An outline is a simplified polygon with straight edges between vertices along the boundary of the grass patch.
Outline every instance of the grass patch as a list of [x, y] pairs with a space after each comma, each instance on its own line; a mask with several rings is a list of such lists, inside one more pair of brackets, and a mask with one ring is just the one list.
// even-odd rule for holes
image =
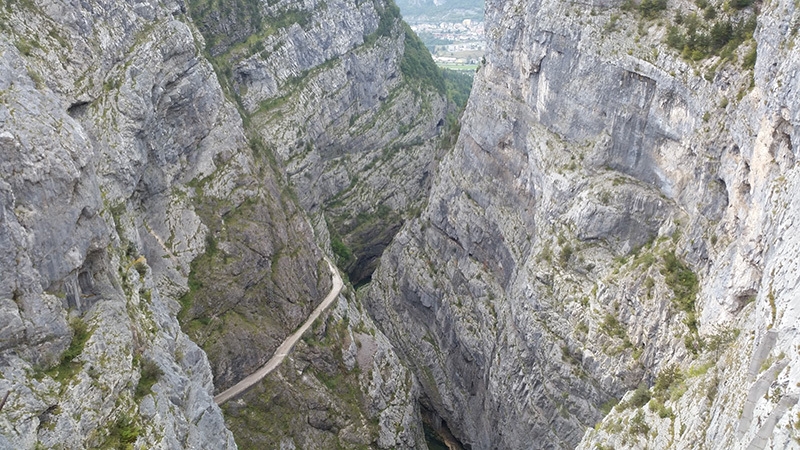
[[109, 429], [109, 434], [102, 448], [108, 448], [128, 450], [134, 448], [133, 445], [136, 441], [142, 429], [136, 423], [135, 418], [123, 413], [119, 418]]
[[57, 381], [62, 382], [71, 378], [80, 370], [81, 364], [74, 361], [83, 351], [86, 343], [92, 334], [85, 322], [78, 318], [75, 318], [70, 323], [73, 333], [72, 339], [68, 348], [62, 355], [60, 363], [56, 366], [44, 372], [44, 373]]
[[649, 390], [646, 385], [642, 383], [637, 388], [628, 400], [619, 403], [616, 407], [617, 410], [622, 411], [631, 408], [639, 408], [647, 404], [651, 399], [651, 395]]
[[151, 393], [152, 387], [159, 380], [163, 374], [163, 372], [155, 362], [149, 359], [142, 359], [140, 365], [140, 378], [135, 389], [134, 397], [137, 402], [147, 395]]

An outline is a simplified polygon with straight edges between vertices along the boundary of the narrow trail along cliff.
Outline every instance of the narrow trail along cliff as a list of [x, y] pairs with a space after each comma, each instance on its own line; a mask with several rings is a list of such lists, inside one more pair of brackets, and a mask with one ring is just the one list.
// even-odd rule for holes
[[343, 282], [338, 272], [331, 263], [327, 261], [331, 272], [333, 285], [329, 293], [303, 324], [279, 346], [271, 359], [259, 369], [228, 389], [214, 397], [214, 400], [217, 405], [221, 405], [227, 401], [245, 391], [260, 381], [267, 375], [280, 365], [297, 342], [324, 310], [328, 308], [338, 296], [343, 286]]

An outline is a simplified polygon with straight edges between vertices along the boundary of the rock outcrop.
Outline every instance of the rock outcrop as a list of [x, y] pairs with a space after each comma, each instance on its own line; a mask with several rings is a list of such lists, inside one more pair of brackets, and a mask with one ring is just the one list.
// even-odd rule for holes
[[[383, 199], [394, 198], [390, 228], [396, 230], [406, 209], [424, 200], [446, 103], [439, 89], [421, 76], [428, 63], [412, 60], [422, 72], [403, 71], [409, 46], [418, 45], [389, 3], [293, 4], [241, 4], [239, 8], [211, 8], [205, 21], [202, 2], [127, 3], [96, 1], [72, 4], [36, 0], [4, 5], [0, 17], [0, 238], [4, 251], [0, 258], [0, 397], [9, 394], [0, 411], [0, 448], [42, 447], [235, 448], [236, 444], [211, 396], [262, 365], [287, 334], [305, 319], [331, 284], [318, 242], [328, 244], [324, 213], [307, 203], [318, 194], [327, 201], [343, 188], [299, 186], [300, 170], [286, 177], [284, 164], [292, 168], [286, 145], [295, 139], [333, 151], [312, 165], [315, 175], [345, 153], [364, 162], [388, 154], [359, 187], [370, 202], [349, 205], [354, 213], [374, 209]], [[368, 400], [352, 403], [349, 418], [358, 425], [342, 437], [342, 446], [394, 447], [421, 443], [413, 382], [382, 335], [371, 326], [377, 363], [325, 365], [331, 378], [360, 369], [346, 393], [316, 382], [333, 411], [355, 394]], [[301, 107], [296, 114], [264, 103], [291, 94]], [[288, 53], [237, 58], [250, 44]], [[381, 234], [375, 241], [386, 244], [392, 235], [364, 226], [360, 232]], [[271, 123], [270, 117], [281, 112], [294, 123]], [[389, 167], [399, 166], [402, 183], [394, 183]], [[390, 64], [387, 76], [377, 76], [376, 64]], [[399, 160], [419, 155], [406, 169]], [[316, 220], [318, 235], [304, 206]], [[296, 445], [312, 445], [314, 436]], [[325, 448], [325, 436], [313, 445]]]
[[[398, 8], [390, 1], [360, 2], [356, 1], [310, 2], [283, 1], [237, 9], [237, 2], [224, 2], [231, 16], [219, 18], [216, 2], [197, 2], [189, 11], [204, 34], [209, 53], [238, 102], [254, 134], [273, 151], [301, 205], [311, 216], [322, 245], [327, 246], [330, 232], [338, 258], [354, 283], [369, 278], [383, 250], [406, 219], [417, 211], [427, 195], [436, 161], [443, 149], [439, 141], [449, 106], [444, 95], [444, 82], [426, 49], [401, 20]], [[227, 30], [253, 28], [249, 34], [234, 35]]]
[[[798, 388], [792, 362], [797, 359], [792, 266], [793, 189], [797, 114], [795, 96], [794, 5], [790, 3], [720, 5], [650, 4], [489, 1], [485, 12], [489, 50], [477, 76], [455, 151], [443, 159], [422, 217], [407, 224], [386, 252], [368, 293], [370, 312], [410, 365], [423, 387], [422, 403], [440, 417], [466, 448], [550, 448], [695, 447], [702, 441], [708, 448], [786, 448], [797, 444]], [[695, 13], [716, 19], [700, 29]], [[684, 55], [670, 47], [683, 38]]]
[[199, 58], [190, 26], [181, 20], [181, 3], [159, 5], [94, 2], [72, 5], [48, 2], [27, 2], [4, 6], [0, 77], [2, 86], [0, 150], [2, 157], [2, 303], [2, 356], [0, 390], [10, 393], [1, 414], [0, 448], [83, 448], [134, 444], [149, 448], [236, 448], [213, 398], [212, 376], [205, 353], [182, 332], [175, 317], [178, 307], [171, 294], [185, 288], [187, 263], [203, 249], [204, 228], [187, 201], [171, 201], [171, 191], [192, 178], [213, 172], [221, 158], [228, 160], [245, 141], [234, 107], [225, 100], [210, 65]]

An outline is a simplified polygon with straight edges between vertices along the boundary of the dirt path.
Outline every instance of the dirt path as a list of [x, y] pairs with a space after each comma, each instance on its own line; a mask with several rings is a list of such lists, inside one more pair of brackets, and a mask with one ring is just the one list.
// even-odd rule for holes
[[220, 405], [243, 392], [261, 380], [268, 374], [281, 364], [296, 343], [326, 308], [331, 305], [338, 296], [343, 286], [343, 282], [338, 272], [329, 261], [326, 260], [329, 266], [332, 276], [333, 285], [331, 291], [311, 314], [301, 327], [292, 334], [280, 345], [271, 359], [262, 367], [233, 386], [214, 397], [216, 404]]

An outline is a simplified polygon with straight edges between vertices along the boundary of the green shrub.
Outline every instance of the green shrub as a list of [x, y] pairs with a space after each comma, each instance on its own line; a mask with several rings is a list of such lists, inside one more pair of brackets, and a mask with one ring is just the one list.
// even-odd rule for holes
[[672, 409], [664, 405], [660, 400], [654, 398], [649, 401], [648, 407], [651, 411], [658, 414], [660, 418], [665, 419], [663, 418], [674, 417], [674, 413]]
[[21, 53], [25, 56], [29, 56], [32, 50], [31, 46], [25, 41], [21, 40], [16, 42], [15, 41], [15, 45], [20, 52]]
[[600, 406], [600, 411], [604, 417], [605, 416], [609, 414], [608, 413], [619, 403], [619, 400], [615, 398], [611, 398]]
[[642, 411], [638, 411], [636, 415], [631, 419], [630, 426], [630, 431], [635, 434], [640, 434], [644, 435], [649, 434], [650, 428], [644, 420], [644, 416]]
[[753, 69], [757, 58], [757, 45], [753, 44], [750, 51], [744, 56], [742, 63], [742, 67], [745, 69]]
[[60, 363], [56, 366], [44, 372], [44, 373], [60, 382], [70, 379], [79, 369], [81, 365], [73, 361], [76, 358], [83, 352], [86, 343], [91, 336], [91, 332], [85, 323], [81, 319], [77, 318], [69, 322], [73, 332], [72, 339], [68, 347], [62, 355]]
[[471, 74], [456, 70], [442, 69], [442, 76], [445, 83], [447, 96], [450, 101], [455, 104], [459, 111], [465, 107], [471, 91], [474, 76]]
[[724, 18], [714, 21], [716, 13], [712, 6], [707, 6], [703, 20], [695, 12], [687, 15], [676, 14], [674, 24], [668, 27], [666, 37], [666, 42], [668, 46], [682, 52], [684, 58], [698, 61], [712, 55], [718, 55], [723, 59], [733, 60], [734, 56], [734, 50], [744, 42], [752, 38], [756, 22], [756, 14], [751, 14], [745, 18], [734, 22], [729, 18]]
[[331, 248], [334, 253], [338, 258], [340, 263], [345, 264], [350, 262], [353, 257], [352, 251], [349, 248], [341, 239], [339, 236], [333, 235], [331, 237]]
[[634, 394], [627, 403], [633, 407], [638, 408], [645, 405], [650, 400], [651, 396], [649, 390], [646, 385], [640, 384], [634, 392]]
[[651, 397], [650, 391], [644, 383], [641, 383], [637, 388], [628, 400], [620, 403], [617, 405], [617, 409], [621, 411], [631, 408], [639, 408], [645, 405], [650, 401]]
[[648, 19], [652, 19], [656, 17], [662, 11], [666, 10], [667, 6], [667, 0], [642, 0], [638, 8], [644, 17]]
[[718, 21], [712, 27], [710, 33], [710, 40], [711, 46], [714, 50], [718, 50], [725, 46], [734, 36], [734, 31], [732, 23], [729, 21]]
[[68, 348], [62, 356], [62, 364], [69, 363], [83, 352], [86, 343], [91, 335], [86, 324], [80, 319], [74, 319], [70, 324], [73, 331], [73, 337]]
[[560, 266], [565, 267], [571, 258], [574, 250], [570, 244], [566, 244], [561, 250], [559, 258]]
[[135, 399], [139, 400], [150, 393], [153, 385], [157, 382], [163, 374], [163, 372], [155, 362], [149, 359], [144, 359], [141, 361], [140, 374], [140, 378], [135, 390]]
[[717, 16], [717, 12], [713, 5], [709, 5], [708, 7], [704, 9], [704, 18], [706, 21], [710, 21], [716, 18]]
[[141, 429], [136, 423], [135, 419], [124, 413], [114, 424], [110, 429], [108, 437], [103, 448], [111, 448], [128, 450], [133, 448], [133, 443], [135, 443], [138, 438]]
[[604, 25], [604, 32], [609, 33], [615, 32], [617, 29], [617, 23], [620, 17], [618, 14], [612, 14], [610, 17], [609, 21]]
[[685, 264], [677, 258], [673, 250], [664, 254], [663, 258], [664, 262], [664, 267], [661, 271], [667, 285], [672, 290], [674, 295], [673, 302], [677, 308], [687, 314], [687, 324], [692, 332], [697, 333], [697, 324], [694, 316], [696, 296], [699, 289], [699, 282], [696, 274]]
[[682, 50], [685, 46], [685, 42], [683, 34], [678, 26], [669, 26], [667, 33], [667, 44], [671, 47], [678, 50]]
[[671, 365], [660, 371], [656, 378], [654, 389], [655, 396], [662, 399], [666, 399], [671, 389], [684, 381], [684, 376], [679, 367]]
[[604, 317], [603, 321], [600, 326], [600, 329], [610, 336], [615, 337], [623, 338], [627, 337], [625, 329], [618, 320], [613, 314], [607, 313]]

